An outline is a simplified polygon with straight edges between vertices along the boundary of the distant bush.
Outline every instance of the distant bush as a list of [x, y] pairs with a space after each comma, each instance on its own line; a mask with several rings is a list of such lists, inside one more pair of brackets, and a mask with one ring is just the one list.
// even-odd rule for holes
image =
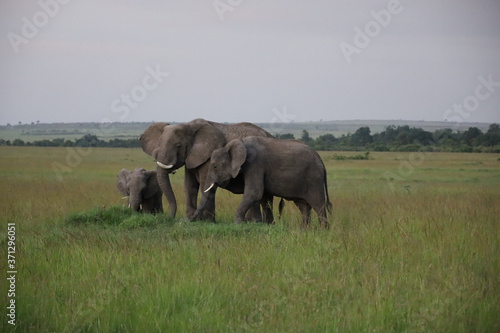
[[333, 159], [336, 160], [369, 160], [370, 158], [369, 156], [370, 152], [364, 152], [366, 153], [362, 154], [351, 156], [340, 155], [334, 154]]
[[23, 140], [19, 139], [15, 139], [12, 143], [12, 145], [17, 146], [24, 146], [25, 144], [25, 142]]
[[417, 152], [421, 150], [422, 148], [423, 147], [419, 144], [406, 144], [408, 145], [403, 145], [396, 147], [395, 151], [408, 152]]
[[275, 133], [275, 137], [279, 139], [295, 139], [294, 135], [290, 133], [277, 133], [276, 135]]
[[384, 131], [372, 135], [368, 127], [361, 127], [354, 133], [343, 135], [337, 138], [331, 134], [322, 135], [315, 139], [311, 138], [305, 129], [300, 140], [317, 150], [329, 151], [333, 150], [342, 151], [370, 150], [377, 151], [397, 151], [412, 152], [423, 151], [430, 152], [434, 151], [453, 152], [494, 152], [500, 150], [497, 148], [500, 143], [500, 126], [496, 124], [491, 124], [487, 132], [483, 133], [479, 128], [472, 127], [465, 131], [461, 132], [454, 132], [450, 129], [442, 129], [432, 132], [426, 131], [420, 128], [414, 128], [407, 126], [387, 126]]
[[120, 148], [136, 148], [140, 147], [140, 141], [137, 139], [118, 139], [118, 138], [107, 141], [101, 140], [97, 136], [88, 134], [80, 138], [73, 141], [60, 138], [56, 138], [52, 140], [47, 139], [30, 142], [25, 142], [20, 139], [16, 139], [12, 142], [0, 139], [0, 146], [6, 145], [19, 146], [23, 146], [54, 147], [97, 147]]

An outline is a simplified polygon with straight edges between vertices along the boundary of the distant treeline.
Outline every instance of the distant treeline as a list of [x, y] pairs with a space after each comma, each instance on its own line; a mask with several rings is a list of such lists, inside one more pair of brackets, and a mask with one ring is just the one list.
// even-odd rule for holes
[[[431, 132], [418, 128], [406, 126], [387, 126], [384, 131], [372, 135], [369, 127], [361, 127], [353, 133], [336, 137], [331, 134], [324, 134], [315, 139], [311, 138], [306, 130], [303, 130], [300, 140], [317, 150], [354, 151], [358, 150], [369, 151], [432, 151], [455, 152], [489, 152], [500, 153], [500, 126], [497, 124], [491, 124], [488, 130], [484, 133], [476, 127], [471, 127], [465, 131], [459, 131], [455, 132], [451, 129], [441, 129]], [[283, 139], [294, 139], [293, 134], [276, 134], [276, 137]]]
[[[336, 137], [331, 134], [324, 134], [315, 139], [311, 138], [306, 130], [302, 130], [302, 136], [297, 138], [317, 150], [356, 151], [437, 151], [454, 152], [500, 152], [500, 126], [496, 124], [491, 124], [485, 133], [476, 127], [471, 127], [465, 131], [454, 131], [450, 129], [441, 129], [431, 132], [418, 128], [406, 126], [387, 126], [384, 131], [372, 135], [369, 127], [361, 127], [353, 133]], [[138, 139], [114, 139], [107, 141], [101, 140], [95, 135], [88, 134], [73, 141], [60, 138], [28, 142], [18, 139], [12, 141], [0, 139], [0, 146], [29, 146], [52, 147], [71, 147], [75, 146], [84, 147], [136, 148], [141, 146]], [[274, 135], [281, 139], [296, 139], [292, 133], [280, 133]]]
[[42, 140], [30, 142], [25, 142], [19, 138], [12, 141], [0, 139], [0, 146], [4, 145], [21, 146], [55, 147], [98, 147], [121, 148], [135, 148], [140, 147], [140, 143], [138, 139], [114, 139], [107, 141], [101, 140], [95, 135], [87, 134], [80, 138], [73, 141], [61, 138], [57, 138], [52, 140]]

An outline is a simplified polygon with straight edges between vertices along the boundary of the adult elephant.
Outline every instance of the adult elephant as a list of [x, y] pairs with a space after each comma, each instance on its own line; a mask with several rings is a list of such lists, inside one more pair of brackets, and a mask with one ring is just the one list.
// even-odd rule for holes
[[255, 137], [231, 140], [225, 147], [217, 149], [212, 154], [206, 181], [207, 186], [205, 191], [209, 191], [216, 185], [224, 188], [235, 178], [244, 177], [244, 193], [241, 203], [238, 208], [235, 221], [238, 223], [244, 221], [245, 214], [252, 205], [260, 201], [265, 193], [270, 194], [294, 201], [301, 211], [304, 224], [309, 224], [311, 208], [315, 210], [322, 225], [328, 227], [327, 211], [331, 210], [332, 205], [329, 199], [326, 169], [322, 160], [318, 153], [302, 142], [294, 140], [280, 140], [271, 138]]
[[[143, 151], [154, 158], [157, 163], [157, 175], [159, 184], [169, 203], [171, 216], [175, 216], [177, 206], [168, 174], [185, 165], [185, 182], [184, 186], [186, 199], [186, 215], [191, 220], [197, 220], [202, 219], [215, 221], [215, 188], [207, 193], [202, 193], [201, 202], [204, 209], [198, 209], [197, 199], [200, 186], [204, 189], [208, 166], [208, 162], [214, 150], [225, 146], [226, 143], [236, 138], [241, 138], [252, 136], [273, 137], [270, 133], [251, 123], [241, 123], [230, 125], [213, 122], [202, 119], [196, 119], [187, 123], [171, 125], [163, 122], [151, 124], [141, 136], [140, 140]], [[264, 196], [262, 204], [264, 220], [271, 223], [273, 219], [272, 210], [272, 196]], [[232, 180], [227, 189], [234, 193], [243, 193], [244, 186], [242, 177]], [[258, 206], [252, 208], [250, 215], [254, 218], [260, 216], [260, 210]]]
[[141, 211], [145, 213], [163, 213], [162, 198], [162, 192], [157, 180], [156, 171], [147, 171], [142, 168], [137, 168], [132, 171], [124, 168], [119, 173], [117, 177], [117, 186], [122, 195], [128, 198], [128, 206], [135, 211]]

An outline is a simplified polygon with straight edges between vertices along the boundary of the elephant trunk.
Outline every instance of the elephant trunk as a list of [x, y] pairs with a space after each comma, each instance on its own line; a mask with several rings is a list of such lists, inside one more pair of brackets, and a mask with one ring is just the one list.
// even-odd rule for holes
[[131, 195], [129, 198], [129, 208], [132, 208], [134, 211], [139, 212], [141, 208], [141, 202], [140, 197], [135, 195]]
[[169, 209], [171, 217], [175, 217], [176, 213], [177, 207], [176, 199], [170, 182], [169, 175], [169, 171], [157, 165], [157, 177], [158, 183], [169, 204]]

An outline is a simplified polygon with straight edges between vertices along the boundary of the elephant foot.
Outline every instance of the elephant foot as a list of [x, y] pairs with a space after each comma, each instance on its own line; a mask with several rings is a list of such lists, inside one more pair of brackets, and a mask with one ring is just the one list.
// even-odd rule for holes
[[216, 223], [215, 215], [209, 214], [204, 214], [203, 219], [204, 221], [213, 222], [211, 223]]
[[197, 210], [192, 216], [188, 217], [191, 222], [198, 221], [206, 221], [215, 223], [216, 222], [215, 218], [215, 214], [211, 214], [206, 212], [202, 213], [199, 213]]
[[237, 224], [241, 224], [246, 222], [244, 218], [242, 218], [236, 217], [235, 220], [235, 222], [233, 223]]
[[201, 215], [197, 210], [196, 212], [190, 215], [188, 215], [188, 219], [191, 221], [196, 221], [201, 220]]

